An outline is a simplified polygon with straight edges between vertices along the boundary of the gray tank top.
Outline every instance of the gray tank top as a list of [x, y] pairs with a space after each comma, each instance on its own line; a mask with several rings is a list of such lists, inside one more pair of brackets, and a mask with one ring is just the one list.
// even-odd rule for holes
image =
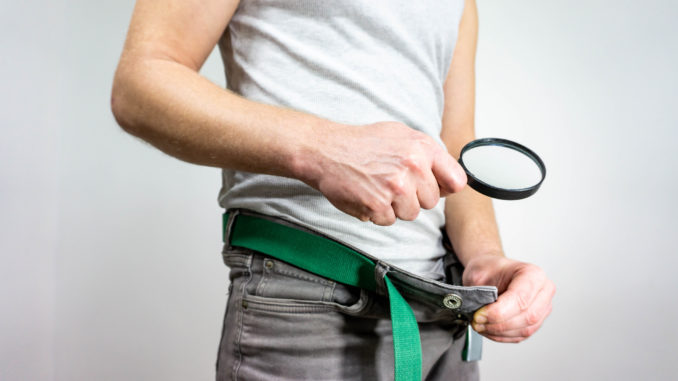
[[[381, 121], [398, 121], [433, 137], [442, 145], [440, 134], [444, 98], [442, 87], [453, 55], [464, 0], [242, 0], [219, 44], [229, 89], [251, 100], [299, 110], [341, 123], [360, 125]], [[338, 210], [318, 191], [295, 179], [223, 169], [223, 186], [219, 194], [219, 204], [225, 208], [246, 208], [270, 215], [283, 217], [336, 238], [397, 266], [430, 278], [441, 278], [443, 250], [441, 228], [444, 224], [444, 199], [432, 210], [423, 210], [415, 221], [400, 221], [386, 227], [360, 221]]]

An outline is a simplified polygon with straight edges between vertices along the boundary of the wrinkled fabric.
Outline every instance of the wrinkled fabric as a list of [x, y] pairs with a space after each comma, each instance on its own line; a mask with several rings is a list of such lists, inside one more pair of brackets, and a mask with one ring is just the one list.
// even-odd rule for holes
[[[224, 262], [230, 269], [230, 289], [217, 362], [217, 381], [234, 380], [393, 380], [393, 352], [391, 326], [387, 301], [378, 290], [374, 293], [338, 283], [305, 271], [266, 255], [249, 249], [225, 246], [223, 253]], [[436, 302], [424, 300], [412, 300], [412, 295], [404, 294], [418, 318], [422, 344], [424, 380], [478, 380], [478, 367], [476, 362], [462, 362], [461, 357], [467, 321], [459, 315], [450, 314], [448, 309]], [[473, 304], [473, 297], [466, 304]], [[470, 290], [470, 295], [479, 291]]]

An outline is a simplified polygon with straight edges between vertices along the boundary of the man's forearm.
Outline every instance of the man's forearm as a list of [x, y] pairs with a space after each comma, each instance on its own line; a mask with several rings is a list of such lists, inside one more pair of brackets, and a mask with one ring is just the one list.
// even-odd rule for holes
[[482, 255], [496, 255], [503, 256], [503, 252], [491, 200], [467, 186], [463, 191], [447, 197], [445, 205], [446, 231], [457, 255], [462, 264], [467, 265], [472, 258]]
[[123, 58], [117, 71], [112, 94], [112, 109], [119, 124], [128, 132], [143, 139], [168, 154], [195, 164], [292, 177], [298, 177], [298, 166], [304, 150], [312, 145], [314, 133], [320, 128], [330, 128], [332, 122], [304, 113], [250, 101], [215, 85], [190, 68], [172, 60], [159, 58], [127, 59]]

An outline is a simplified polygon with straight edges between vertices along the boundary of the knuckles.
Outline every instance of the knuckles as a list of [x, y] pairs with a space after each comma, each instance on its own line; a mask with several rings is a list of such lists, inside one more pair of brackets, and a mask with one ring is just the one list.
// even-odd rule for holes
[[367, 220], [371, 220], [375, 224], [383, 226], [388, 226], [394, 224], [396, 220], [392, 210], [391, 204], [384, 199], [374, 197], [364, 203], [364, 205], [367, 210]]
[[405, 182], [406, 182], [404, 174], [401, 173], [391, 176], [385, 181], [387, 189], [390, 191], [393, 196], [401, 196], [406, 194], [407, 190]]
[[405, 155], [400, 160], [402, 167], [418, 175], [422, 174], [424, 171], [424, 165], [422, 162], [424, 159], [421, 154], [412, 152]]
[[384, 226], [389, 226], [395, 223], [396, 220], [394, 216], [378, 216], [372, 218], [371, 221], [377, 225]]
[[373, 199], [365, 203], [368, 210], [370, 216], [373, 217], [377, 215], [385, 214], [387, 212], [387, 208], [390, 208], [390, 204], [378, 199]]
[[433, 198], [420, 199], [420, 206], [423, 208], [428, 210], [433, 208], [438, 204], [439, 200], [439, 195], [435, 195]]
[[538, 311], [531, 311], [533, 310], [526, 312], [526, 317], [525, 321], [528, 326], [532, 326], [539, 323], [541, 321], [541, 317]]
[[397, 213], [398, 218], [403, 219], [401, 220], [411, 221], [415, 220], [419, 214], [419, 209], [413, 209], [415, 210], [402, 211], [398, 210]]
[[542, 282], [548, 280], [544, 271], [538, 266], [531, 263], [521, 263], [519, 270], [521, 272], [530, 275], [532, 279]]
[[335, 177], [329, 175], [331, 186], [319, 186], [319, 190], [334, 204], [340, 203], [343, 207], [338, 208], [344, 211], [350, 210], [354, 216], [362, 221], [371, 221], [378, 225], [392, 225], [399, 219], [410, 221], [418, 218], [421, 208], [431, 209], [437, 206], [440, 200], [440, 189], [432, 172], [432, 163], [438, 147], [437, 142], [431, 137], [402, 123], [393, 121], [371, 123], [369, 134], [375, 137], [382, 137], [383, 147], [377, 147], [374, 160], [367, 160], [368, 166], [363, 166], [362, 162], [349, 167], [349, 172], [357, 170], [359, 177], [365, 182], [362, 194], [358, 194], [352, 189], [336, 185]]
[[525, 293], [516, 293], [515, 296], [515, 301], [520, 311], [525, 311], [529, 308], [530, 304], [529, 298], [527, 294]]
[[527, 338], [531, 336], [538, 330], [539, 326], [534, 325], [532, 326], [526, 327], [520, 330], [520, 336], [523, 338]]

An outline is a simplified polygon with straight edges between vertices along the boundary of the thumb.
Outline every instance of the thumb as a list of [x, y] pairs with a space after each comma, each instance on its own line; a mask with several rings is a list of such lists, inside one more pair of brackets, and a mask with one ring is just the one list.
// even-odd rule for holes
[[467, 182], [467, 177], [465, 172], [459, 163], [446, 151], [441, 148], [436, 153], [433, 158], [432, 169], [434, 175], [439, 185], [440, 189], [441, 197], [460, 191], [463, 189]]

